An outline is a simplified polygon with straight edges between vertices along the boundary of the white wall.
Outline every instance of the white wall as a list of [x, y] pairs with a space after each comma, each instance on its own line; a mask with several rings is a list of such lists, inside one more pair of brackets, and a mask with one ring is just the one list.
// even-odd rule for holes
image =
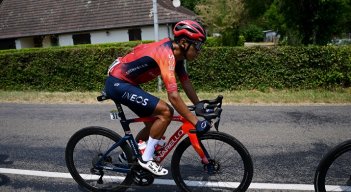
[[15, 40], [16, 48], [17, 49], [27, 48], [31, 48], [34, 47], [34, 42], [32, 37], [27, 37], [29, 38], [20, 38]]
[[46, 48], [47, 47], [51, 47], [51, 42], [50, 35], [49, 37], [48, 35], [44, 37], [43, 40], [42, 44], [44, 48], [45, 47]]
[[117, 30], [111, 30], [101, 31], [91, 32], [91, 44], [103, 43], [114, 42], [124, 42], [129, 41], [128, 30], [126, 29], [119, 29]]
[[67, 46], [74, 45], [73, 42], [72, 34], [62, 34], [64, 35], [60, 35], [58, 36], [59, 40], [59, 46]]
[[[142, 40], [155, 40], [154, 29], [154, 27], [152, 26], [147, 26], [149, 27], [145, 27], [141, 28], [142, 32]], [[168, 25], [159, 25], [158, 39], [160, 40], [164, 38], [168, 37], [168, 33], [169, 33], [170, 33], [171, 38], [173, 38], [173, 32], [172, 34], [171, 24], [170, 27], [169, 25], [167, 30], [167, 26]], [[169, 28], [169, 32], [168, 32], [168, 30]]]
[[[115, 29], [117, 30], [113, 30], [99, 31], [91, 32], [91, 43], [94, 44], [103, 43], [124, 42], [128, 42], [129, 40], [128, 29]], [[141, 36], [142, 40], [154, 40], [154, 30], [153, 26], [148, 26], [146, 27], [141, 27]], [[171, 33], [170, 34], [173, 39], [173, 35], [172, 31], [171, 26], [164, 25], [160, 25], [159, 28], [159, 40], [168, 37], [168, 33]]]
[[[122, 42], [129, 42], [128, 28], [124, 29], [116, 29], [112, 30], [96, 31], [90, 32], [91, 38], [91, 44], [105, 43]], [[153, 26], [149, 26], [145, 27], [141, 27], [141, 36], [142, 40], [155, 40], [154, 35], [154, 31]], [[21, 38], [16, 40], [16, 47], [17, 49], [34, 47], [33, 37], [27, 38]], [[168, 25], [159, 25], [159, 40], [171, 36], [173, 39], [173, 35], [171, 25], [167, 26]], [[58, 36], [59, 46], [69, 46], [74, 45], [72, 35], [74, 34], [63, 34]], [[51, 43], [50, 36], [46, 36], [43, 40], [43, 47], [50, 47]]]

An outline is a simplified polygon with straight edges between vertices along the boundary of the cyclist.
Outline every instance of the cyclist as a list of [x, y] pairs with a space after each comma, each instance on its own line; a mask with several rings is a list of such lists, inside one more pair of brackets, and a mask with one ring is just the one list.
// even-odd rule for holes
[[142, 167], [159, 176], [168, 174], [168, 170], [159, 165], [153, 161], [153, 155], [155, 151], [155, 147], [163, 136], [172, 118], [174, 111], [172, 107], [164, 101], [148, 93], [140, 88], [139, 84], [147, 82], [161, 75], [166, 88], [169, 101], [179, 114], [185, 118], [195, 126], [198, 131], [207, 131], [211, 126], [209, 122], [205, 120], [200, 121], [194, 114], [190, 112], [178, 92], [175, 74], [177, 75], [187, 96], [193, 104], [197, 104], [199, 100], [185, 69], [184, 64], [185, 59], [191, 61], [195, 59], [200, 52], [202, 45], [206, 40], [206, 33], [202, 25], [195, 21], [189, 20], [185, 20], [177, 23], [173, 29], [174, 39], [166, 38], [157, 42], [146, 44], [142, 44], [135, 47], [133, 51], [122, 57], [116, 59], [109, 68], [109, 76], [106, 82], [105, 89], [106, 93], [111, 99], [129, 107], [136, 114], [141, 117], [153, 116], [157, 117], [155, 121], [151, 123], [145, 123], [146, 127], [139, 132], [140, 138], [135, 139], [148, 140], [146, 148], [138, 162]]

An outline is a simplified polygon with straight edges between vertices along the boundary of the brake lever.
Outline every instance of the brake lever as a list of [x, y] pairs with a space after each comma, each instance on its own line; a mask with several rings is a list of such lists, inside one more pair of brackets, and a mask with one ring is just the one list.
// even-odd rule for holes
[[215, 123], [214, 121], [214, 126], [218, 133], [219, 129], [218, 130], [220, 119], [220, 118], [222, 110], [222, 109], [218, 112], [218, 114], [219, 112], [218, 117], [216, 121]]

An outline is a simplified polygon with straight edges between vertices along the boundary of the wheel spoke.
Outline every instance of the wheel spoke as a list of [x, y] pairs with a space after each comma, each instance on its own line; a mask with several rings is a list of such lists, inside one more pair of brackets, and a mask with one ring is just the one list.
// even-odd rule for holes
[[[219, 133], [209, 133], [201, 137], [201, 142], [206, 149], [210, 156], [209, 164], [207, 165], [202, 164], [198, 155], [190, 143], [190, 141], [186, 141], [186, 144], [182, 142], [176, 150], [172, 159], [172, 172], [176, 183], [185, 191], [240, 191], [245, 191], [251, 182], [252, 174], [252, 162], [250, 157], [246, 150], [240, 142], [227, 135]], [[241, 147], [241, 151], [235, 150]], [[247, 158], [246, 162], [241, 158]]]
[[[66, 148], [66, 164], [72, 176], [77, 182], [81, 186], [91, 191], [96, 190], [113, 191], [127, 187], [132, 183], [132, 179], [131, 174], [122, 173], [109, 170], [104, 170], [95, 166], [100, 161], [101, 157], [115, 142], [115, 141], [120, 139], [120, 136], [115, 133], [104, 128], [90, 127], [78, 131], [70, 140]], [[118, 155], [125, 151], [129, 164], [132, 160], [130, 150], [123, 149], [119, 146], [109, 154], [106, 159], [101, 161], [104, 167], [114, 168], [116, 164], [121, 164], [118, 160]], [[125, 145], [125, 148], [130, 146]]]

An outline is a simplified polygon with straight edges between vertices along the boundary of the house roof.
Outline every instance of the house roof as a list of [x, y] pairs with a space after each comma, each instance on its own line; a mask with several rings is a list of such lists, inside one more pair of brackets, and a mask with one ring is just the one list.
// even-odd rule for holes
[[[0, 39], [53, 34], [58, 34], [97, 30], [153, 25], [152, 8], [152, 0], [25, 0], [0, 0]], [[159, 24], [174, 23], [181, 20], [195, 18], [195, 14], [191, 11], [183, 7], [175, 8], [172, 4], [171, 0], [158, 0], [158, 20]]]

